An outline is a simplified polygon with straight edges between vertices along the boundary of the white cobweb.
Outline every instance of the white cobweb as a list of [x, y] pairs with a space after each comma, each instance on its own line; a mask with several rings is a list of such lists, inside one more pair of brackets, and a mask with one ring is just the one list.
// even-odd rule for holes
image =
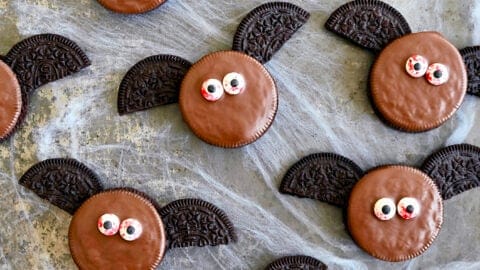
[[[26, 123], [11, 140], [0, 145], [0, 269], [75, 269], [68, 249], [67, 234], [70, 216], [19, 185], [17, 180], [31, 166], [44, 159], [58, 157], [73, 157], [85, 163], [100, 175], [106, 187], [133, 187], [146, 192], [162, 204], [186, 197], [198, 197], [216, 204], [228, 214], [236, 228], [239, 240], [237, 244], [215, 247], [176, 249], [168, 251], [159, 269], [262, 269], [276, 258], [287, 255], [302, 254], [315, 257], [334, 269], [480, 269], [480, 198], [478, 189], [467, 192], [445, 202], [445, 223], [437, 239], [429, 250], [417, 258], [404, 263], [388, 263], [376, 260], [359, 249], [345, 231], [340, 209], [320, 202], [279, 194], [278, 187], [287, 168], [306, 154], [324, 151], [336, 152], [352, 159], [365, 169], [385, 163], [419, 164], [432, 151], [445, 145], [464, 142], [480, 145], [479, 127], [480, 100], [469, 96], [455, 116], [439, 129], [421, 134], [407, 134], [388, 128], [374, 114], [366, 96], [367, 73], [374, 58], [372, 54], [326, 31], [323, 26], [330, 13], [346, 1], [301, 0], [292, 2], [310, 11], [311, 19], [274, 57], [266, 66], [276, 80], [281, 95], [278, 115], [269, 131], [254, 144], [238, 149], [222, 149], [205, 144], [194, 136], [183, 122], [177, 104], [119, 117], [116, 106], [118, 84], [128, 69], [141, 59], [156, 54], [174, 54], [193, 62], [209, 52], [230, 49], [235, 30], [243, 16], [264, 1], [185, 1], [171, 0], [157, 10], [143, 15], [131, 16], [118, 15], [106, 10], [93, 0], [0, 0], [0, 53], [5, 54], [13, 44], [31, 35], [48, 32], [64, 35], [78, 43], [92, 60], [92, 66], [71, 77], [49, 84], [37, 90], [32, 98]], [[441, 32], [458, 48], [480, 44], [480, 4], [474, 0], [456, 1], [450, 0], [398, 1], [388, 0], [404, 15], [414, 31], [435, 30]]]

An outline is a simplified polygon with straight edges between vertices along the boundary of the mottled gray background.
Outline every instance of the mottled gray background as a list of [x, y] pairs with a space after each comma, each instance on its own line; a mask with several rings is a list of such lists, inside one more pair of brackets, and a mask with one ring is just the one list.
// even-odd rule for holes
[[[322, 260], [333, 269], [480, 269], [480, 189], [472, 190], [445, 202], [445, 224], [432, 247], [420, 257], [404, 263], [387, 263], [374, 259], [359, 249], [344, 230], [340, 209], [319, 202], [282, 195], [277, 192], [281, 178], [291, 164], [307, 154], [322, 151], [333, 151], [351, 158], [364, 169], [385, 163], [419, 164], [432, 151], [445, 145], [464, 142], [480, 145], [479, 127], [480, 99], [469, 96], [455, 116], [439, 129], [421, 134], [407, 134], [390, 129], [378, 120], [367, 100], [365, 80], [374, 55], [326, 31], [323, 26], [329, 14], [346, 0], [302, 0], [292, 1], [311, 12], [311, 19], [266, 66], [277, 82], [280, 95], [279, 111], [271, 129], [258, 142], [240, 149], [222, 149], [205, 144], [194, 136], [183, 122], [177, 104], [120, 117], [116, 111], [117, 89], [123, 76], [130, 67], [147, 56], [163, 53], [175, 54], [194, 62], [207, 53], [230, 48], [236, 27], [245, 14], [264, 1], [172, 0], [155, 11], [140, 16], [123, 16], [106, 11], [95, 0], [0, 0], [0, 53], [4, 54], [21, 39], [38, 33], [51, 32], [61, 34], [77, 42], [92, 60], [93, 65], [80, 73], [38, 89], [32, 98], [26, 123], [12, 139], [0, 145], [0, 269], [76, 269], [68, 249], [67, 236], [70, 216], [18, 185], [18, 179], [29, 167], [42, 160], [55, 157], [73, 157], [85, 163], [99, 174], [106, 187], [130, 186], [146, 192], [163, 204], [183, 197], [201, 197], [223, 208], [234, 222], [239, 235], [238, 244], [217, 247], [177, 249], [169, 251], [159, 269], [262, 269], [271, 261], [284, 255], [303, 254]], [[438, 30], [458, 47], [480, 44], [480, 2], [475, 0], [448, 0], [398, 1], [388, 0], [404, 15], [414, 31]]]

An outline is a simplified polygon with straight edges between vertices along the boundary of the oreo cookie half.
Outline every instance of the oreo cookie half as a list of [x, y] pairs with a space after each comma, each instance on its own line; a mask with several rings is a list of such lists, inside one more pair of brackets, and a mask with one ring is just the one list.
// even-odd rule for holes
[[47, 200], [56, 206], [72, 214], [89, 198], [93, 195], [103, 190], [101, 183], [96, 174], [85, 165], [74, 159], [67, 159], [59, 158], [57, 159], [50, 159], [40, 162], [33, 166], [20, 178], [19, 183], [35, 192], [39, 197]]
[[316, 199], [325, 202], [342, 207], [347, 205], [348, 197], [351, 190], [356, 183], [364, 174], [363, 170], [352, 161], [340, 155], [332, 153], [318, 153], [304, 157], [292, 166], [287, 172], [282, 181], [280, 188], [280, 192], [306, 198]]
[[308, 256], [300, 255], [295, 256], [287, 256], [279, 259], [271, 263], [265, 270], [325, 270], [329, 268], [326, 265], [320, 261], [312, 257]]
[[325, 26], [328, 30], [340, 35], [361, 46], [374, 51], [380, 51], [391, 41], [401, 36], [411, 33], [411, 30], [405, 18], [395, 9], [389, 5], [383, 2], [375, 0], [358, 0], [347, 3], [335, 10], [326, 22]]
[[22, 97], [22, 109], [14, 130], [8, 135], [11, 135], [23, 122], [26, 116], [29, 102], [29, 96], [34, 90], [43, 85], [73, 74], [90, 65], [91, 63], [87, 56], [76, 43], [62, 36], [54, 34], [40, 34], [25, 39], [15, 45], [2, 59], [14, 72], [21, 87]]
[[474, 46], [472, 47], [468, 47], [460, 50], [460, 53], [463, 57], [467, 72], [468, 80], [467, 93], [473, 95], [480, 96], [480, 46]]
[[179, 91], [181, 83], [186, 73], [191, 65], [188, 61], [179, 57], [170, 55], [155, 55], [147, 58], [139, 62], [130, 69], [125, 76], [120, 84], [118, 98], [118, 111], [120, 115], [148, 109], [157, 106], [169, 104], [178, 102]]
[[263, 64], [269, 61], [273, 55], [281, 48], [286, 41], [288, 41], [297, 30], [306, 23], [310, 16], [308, 12], [297, 6], [289, 3], [281, 2], [272, 2], [261, 5], [253, 10], [243, 19], [238, 28], [234, 38], [232, 50], [241, 51], [256, 59]]
[[236, 242], [237, 237], [235, 233], [233, 225], [224, 212], [213, 204], [199, 199], [181, 199], [170, 203], [160, 210], [160, 214], [165, 225], [165, 230], [168, 237], [168, 248], [195, 246], [209, 246], [223, 245], [232, 242]]
[[475, 188], [480, 186], [480, 148], [469, 144], [459, 144], [446, 147], [429, 156], [421, 167], [423, 172], [429, 175], [435, 182], [444, 200], [446, 200], [454, 196], [470, 189]]

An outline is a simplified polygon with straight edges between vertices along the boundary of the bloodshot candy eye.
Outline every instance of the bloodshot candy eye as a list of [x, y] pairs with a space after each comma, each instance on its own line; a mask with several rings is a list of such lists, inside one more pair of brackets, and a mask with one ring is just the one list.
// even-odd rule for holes
[[449, 78], [449, 72], [448, 67], [444, 65], [439, 63], [435, 63], [431, 65], [430, 65], [427, 70], [426, 77], [429, 83], [436, 86], [441, 85], [447, 82]]
[[427, 71], [428, 65], [428, 60], [424, 57], [420, 55], [411, 55], [413, 56], [409, 57], [406, 63], [406, 70], [409, 75], [415, 78], [419, 78], [423, 76], [424, 76]]
[[245, 87], [245, 81], [244, 77], [240, 74], [235, 72], [231, 72], [226, 75], [223, 80], [223, 85], [225, 92], [226, 92], [231, 95], [237, 95], [244, 91]]
[[412, 219], [418, 216], [420, 212], [420, 206], [418, 202], [415, 198], [406, 197], [404, 198], [403, 198], [399, 201], [397, 209], [398, 213], [402, 218], [407, 220]]
[[219, 80], [215, 79], [209, 79], [202, 83], [201, 93], [204, 98], [209, 101], [216, 101], [220, 99], [223, 95], [224, 94], [224, 90], [222, 84]]
[[123, 221], [122, 222], [120, 226], [120, 235], [124, 240], [129, 241], [133, 241], [137, 239], [142, 235], [143, 229], [141, 224], [138, 220], [130, 218]]
[[98, 223], [98, 228], [101, 233], [107, 236], [111, 236], [116, 234], [117, 233], [119, 229], [120, 221], [118, 217], [114, 214], [106, 213], [108, 214], [104, 214], [99, 218]]
[[381, 220], [388, 220], [392, 219], [395, 215], [396, 211], [395, 209], [396, 207], [394, 201], [390, 198], [382, 198], [378, 200], [377, 201], [374, 206], [374, 212], [376, 217]]

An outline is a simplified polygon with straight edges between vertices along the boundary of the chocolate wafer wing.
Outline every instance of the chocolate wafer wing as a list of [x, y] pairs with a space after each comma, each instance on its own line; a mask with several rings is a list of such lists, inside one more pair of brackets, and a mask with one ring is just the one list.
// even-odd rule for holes
[[236, 236], [233, 225], [227, 216], [222, 210], [210, 203], [199, 199], [182, 199], [170, 203], [160, 210], [160, 214], [163, 220], [168, 238], [168, 247], [171, 248], [193, 246], [213, 246], [225, 244], [232, 242], [236, 242]]
[[351, 190], [364, 173], [361, 168], [357, 166], [354, 162], [340, 155], [332, 153], [318, 153], [304, 157], [292, 166], [287, 172], [282, 181], [280, 188], [280, 192], [306, 198], [316, 199], [325, 202], [341, 207], [346, 206], [349, 194]]
[[95, 194], [103, 190], [102, 185], [97, 175], [85, 165], [74, 159], [56, 158], [58, 159], [50, 159], [40, 162], [33, 166], [20, 178], [19, 183], [35, 192], [40, 197], [49, 201], [56, 206], [72, 214], [82, 205], [82, 203]]
[[314, 270], [325, 270], [329, 268], [326, 265], [320, 261], [312, 257], [308, 256], [300, 255], [295, 256], [287, 256], [279, 259], [271, 263], [265, 270], [293, 270], [297, 269]]
[[472, 47], [467, 47], [460, 50], [460, 53], [463, 57], [467, 72], [468, 80], [467, 93], [473, 95], [480, 97], [480, 46], [474, 46]]
[[9, 65], [13, 72], [14, 72], [21, 87], [22, 97], [22, 106], [20, 115], [13, 130], [5, 137], [0, 142], [12, 135], [21, 125], [26, 117], [29, 101], [29, 95], [37, 88], [45, 84], [73, 74], [90, 65], [91, 63], [87, 56], [76, 43], [62, 36], [54, 34], [42, 34], [27, 38], [16, 44], [5, 56], [1, 56], [0, 59]]
[[374, 51], [380, 51], [390, 42], [399, 37], [411, 33], [411, 30], [406, 20], [397, 10], [385, 3], [377, 0], [356, 0], [348, 3], [340, 7], [332, 13], [325, 25], [327, 29], [335, 33], [348, 39], [358, 45]]
[[130, 69], [125, 76], [120, 84], [118, 98], [118, 111], [120, 115], [148, 109], [157, 106], [169, 104], [178, 102], [180, 87], [182, 81], [186, 73], [192, 64], [186, 60], [176, 56], [168, 55], [155, 55], [147, 58], [139, 62]]
[[27, 38], [15, 45], [8, 53], [5, 57], [5, 61], [12, 69], [15, 73], [22, 87], [22, 90], [29, 94], [39, 87], [45, 84], [73, 74], [90, 65], [91, 63], [87, 56], [76, 43], [62, 36], [54, 34], [42, 34]]
[[480, 148], [469, 144], [458, 144], [446, 147], [429, 156], [422, 166], [422, 170], [432, 178], [436, 184], [444, 200], [446, 200], [454, 196], [463, 192], [480, 186]]
[[288, 41], [297, 30], [306, 23], [310, 15], [307, 11], [293, 4], [282, 2], [272, 2], [261, 5], [253, 10], [243, 19], [238, 28], [234, 38], [233, 46], [233, 50], [244, 52], [262, 63], [268, 62], [271, 58], [283, 45], [287, 41]]

